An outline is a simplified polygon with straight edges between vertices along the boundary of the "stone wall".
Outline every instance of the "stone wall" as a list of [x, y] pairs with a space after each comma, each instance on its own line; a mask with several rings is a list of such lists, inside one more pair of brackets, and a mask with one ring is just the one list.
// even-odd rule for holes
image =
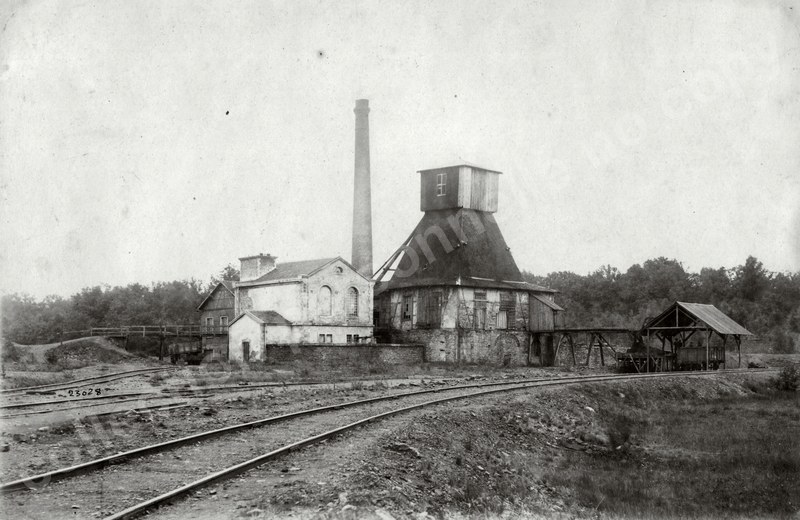
[[299, 345], [266, 345], [265, 359], [266, 363], [285, 363], [300, 360], [323, 366], [329, 365], [383, 363], [397, 365], [410, 365], [424, 363], [425, 347], [419, 344], [415, 345], [405, 344], [367, 344], [363, 345], [347, 344], [301, 344]]
[[432, 329], [413, 329], [404, 331], [391, 331], [388, 338], [395, 343], [423, 343], [426, 347], [426, 360], [434, 362], [455, 362], [485, 364], [497, 366], [523, 366], [529, 364], [528, 351], [531, 334], [525, 331], [511, 330]]

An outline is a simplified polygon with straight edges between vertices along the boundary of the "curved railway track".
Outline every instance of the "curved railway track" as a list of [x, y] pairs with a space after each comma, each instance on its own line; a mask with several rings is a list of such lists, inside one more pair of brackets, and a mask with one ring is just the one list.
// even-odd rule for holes
[[181, 367], [156, 367], [105, 374], [64, 382], [18, 388], [0, 389], [0, 395], [5, 396], [13, 396], [19, 394], [36, 393], [63, 390], [84, 386], [88, 384], [93, 384], [104, 383], [121, 379], [143, 375], [161, 371], [176, 370]]
[[[71, 495], [70, 488], [95, 495], [100, 491], [103, 510], [123, 509], [107, 518], [118, 519], [133, 518], [205, 486], [237, 475], [291, 451], [316, 443], [352, 429], [398, 414], [459, 399], [471, 399], [493, 394], [541, 387], [596, 382], [675, 377], [714, 377], [720, 372], [691, 372], [624, 375], [583, 376], [498, 382], [429, 389], [377, 397], [300, 411], [209, 431], [145, 447], [3, 484], [0, 489], [4, 493], [27, 489], [38, 489], [30, 497], [28, 508], [15, 507], [14, 518], [23, 518], [30, 508], [48, 512], [55, 517], [57, 510], [71, 517], [70, 507], [62, 497]], [[172, 449], [174, 459], [165, 464], [163, 452]], [[752, 370], [731, 371], [722, 373], [756, 373]], [[284, 422], [283, 428], [262, 428]], [[124, 464], [137, 457], [137, 464]], [[429, 394], [441, 394], [431, 400]], [[68, 478], [70, 482], [54, 483]]]
[[[77, 405], [41, 410], [32, 410], [0, 415], [0, 419], [25, 416], [80, 409], [122, 402], [142, 400], [142, 401], [162, 399], [175, 397], [188, 398], [204, 398], [216, 393], [232, 393], [273, 389], [285, 389], [301, 387], [318, 387], [345, 388], [352, 387], [353, 381], [341, 381], [337, 382], [272, 382], [231, 386], [200, 387], [186, 388], [164, 389], [160, 391], [134, 392], [130, 393], [108, 394], [83, 398], [22, 402], [18, 402], [0, 405], [0, 410], [11, 410], [23, 408], [34, 408], [74, 403]], [[365, 382], [379, 382], [383, 380], [369, 380]], [[362, 384], [366, 381], [357, 381]]]

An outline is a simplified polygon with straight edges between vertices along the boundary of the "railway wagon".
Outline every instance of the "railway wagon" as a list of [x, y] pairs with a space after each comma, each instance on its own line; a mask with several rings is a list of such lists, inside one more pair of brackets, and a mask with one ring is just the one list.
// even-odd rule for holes
[[180, 361], [184, 361], [188, 364], [193, 365], [198, 365], [204, 360], [205, 356], [213, 353], [213, 349], [204, 349], [200, 342], [190, 342], [186, 343], [173, 343], [168, 345], [167, 352], [173, 365]]
[[697, 347], [682, 347], [677, 350], [676, 366], [677, 370], [705, 370], [710, 369], [717, 370], [721, 364], [725, 364], [725, 351], [724, 347], [714, 346], [708, 348], [708, 359], [707, 356], [707, 349], [702, 345]]

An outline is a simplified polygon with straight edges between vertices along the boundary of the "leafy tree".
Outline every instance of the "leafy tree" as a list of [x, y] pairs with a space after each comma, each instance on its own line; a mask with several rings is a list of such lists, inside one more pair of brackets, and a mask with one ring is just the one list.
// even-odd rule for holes
[[746, 260], [744, 265], [735, 268], [734, 289], [740, 297], [750, 301], [756, 301], [770, 285], [770, 276], [764, 268], [762, 263], [752, 256], [749, 256]]

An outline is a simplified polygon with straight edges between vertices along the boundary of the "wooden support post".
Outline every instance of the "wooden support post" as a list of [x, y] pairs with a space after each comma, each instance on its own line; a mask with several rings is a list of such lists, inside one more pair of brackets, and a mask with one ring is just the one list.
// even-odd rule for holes
[[160, 333], [159, 337], [160, 341], [159, 350], [159, 360], [163, 362], [164, 356], [164, 335]]
[[570, 346], [573, 363], [573, 367], [577, 365], [574, 346], [574, 342], [572, 337], [570, 333], [568, 336], [568, 342]]
[[[650, 370], [650, 336], [649, 329], [647, 334], [646, 355], [646, 370], [649, 374]], [[677, 315], [676, 317], [676, 322], [677, 320]]]
[[738, 359], [738, 368], [741, 368], [741, 353], [740, 346], [741, 340], [740, 336], [734, 336], [735, 341], [737, 345]]
[[605, 366], [604, 360], [603, 345], [605, 340], [602, 336], [598, 334], [598, 343], [600, 351], [601, 366]]
[[710, 346], [711, 335], [712, 333], [710, 330], [707, 337], [706, 352], [706, 370], [710, 370], [709, 362]]
[[591, 352], [593, 345], [594, 338], [594, 334], [590, 332], [589, 334], [589, 338], [587, 350], [586, 366], [590, 366], [590, 360]]
[[559, 341], [557, 342], [555, 350], [553, 356], [553, 366], [555, 366], [558, 359], [558, 355], [561, 344], [564, 339], [565, 335], [562, 333], [559, 338]]
[[723, 362], [725, 365], [726, 370], [727, 368], [727, 357], [726, 344], [727, 336], [721, 335], [721, 336], [723, 343], [722, 350], [723, 358]]

